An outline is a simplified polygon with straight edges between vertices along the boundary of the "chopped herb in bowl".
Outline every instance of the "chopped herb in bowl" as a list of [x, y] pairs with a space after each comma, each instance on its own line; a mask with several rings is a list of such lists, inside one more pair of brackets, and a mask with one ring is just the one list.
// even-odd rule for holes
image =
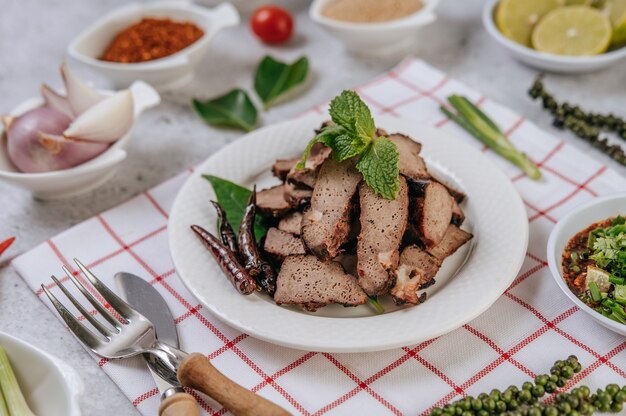
[[571, 238], [564, 250], [562, 261], [563, 276], [569, 287], [583, 302], [599, 313], [615, 321], [626, 325], [626, 218], [618, 216], [591, 225]]

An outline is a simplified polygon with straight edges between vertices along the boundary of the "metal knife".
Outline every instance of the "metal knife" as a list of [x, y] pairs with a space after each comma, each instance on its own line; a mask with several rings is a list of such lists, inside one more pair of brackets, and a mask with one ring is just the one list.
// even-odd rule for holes
[[[157, 338], [161, 341], [179, 349], [179, 341], [174, 319], [167, 304], [159, 292], [151, 285], [142, 278], [130, 273], [121, 272], [115, 275], [115, 281], [121, 295], [126, 301], [154, 324]], [[199, 415], [197, 403], [193, 397], [185, 392], [175, 373], [168, 368], [160, 364], [160, 361], [150, 354], [143, 354], [144, 359], [161, 395], [161, 404], [158, 415], [165, 416], [194, 416]]]

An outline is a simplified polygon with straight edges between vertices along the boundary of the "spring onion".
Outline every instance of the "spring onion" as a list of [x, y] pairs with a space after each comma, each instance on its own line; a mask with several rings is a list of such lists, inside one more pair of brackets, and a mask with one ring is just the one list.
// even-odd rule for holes
[[596, 302], [598, 302], [602, 300], [601, 294], [596, 282], [591, 282], [588, 284], [589, 290], [590, 290], [592, 299]]
[[10, 415], [31, 416], [35, 416], [27, 404], [14, 373], [5, 350], [0, 345], [0, 389], [4, 397]]
[[377, 314], [382, 314], [386, 311], [382, 305], [379, 301], [377, 296], [368, 296], [368, 304], [375, 310]]
[[0, 391], [0, 416], [10, 416], [8, 412], [8, 409], [1, 390]]
[[610, 276], [608, 281], [616, 285], [622, 285], [626, 284], [626, 280], [623, 278], [614, 276]]
[[454, 113], [444, 106], [440, 107], [441, 111], [452, 120], [494, 151], [517, 166], [527, 175], [532, 179], [537, 180], [541, 178], [541, 173], [536, 165], [530, 160], [526, 154], [517, 150], [497, 125], [484, 113], [475, 105], [466, 98], [462, 96], [453, 95], [447, 98], [449, 102], [458, 113]]

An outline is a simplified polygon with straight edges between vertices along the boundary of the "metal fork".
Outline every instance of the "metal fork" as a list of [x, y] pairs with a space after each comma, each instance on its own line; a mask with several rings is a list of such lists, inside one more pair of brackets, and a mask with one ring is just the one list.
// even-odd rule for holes
[[122, 359], [145, 353], [153, 354], [162, 360], [174, 375], [181, 362], [189, 354], [157, 341], [155, 327], [151, 322], [114, 293], [79, 261], [74, 259], [78, 267], [98, 293], [117, 315], [117, 317], [106, 309], [86, 288], [64, 264], [63, 269], [66, 274], [83, 295], [99, 313], [113, 328], [105, 326], [88, 312], [85, 308], [53, 274], [51, 278], [64, 294], [83, 316], [103, 337], [98, 336], [82, 324], [57, 298], [43, 283], [42, 288], [73, 334], [94, 353], [107, 359]]
[[[151, 322], [114, 293], [79, 261], [74, 259], [78, 267], [96, 291], [115, 313], [109, 312], [105, 306], [93, 296], [64, 264], [63, 269], [65, 273], [83, 295], [113, 328], [107, 327], [91, 315], [85, 308], [54, 275], [51, 278], [64, 294], [83, 316], [102, 336], [97, 335], [82, 324], [57, 298], [43, 283], [42, 288], [73, 334], [94, 353], [107, 359], [123, 359], [146, 353], [156, 356], [161, 364], [156, 370], [157, 374], [172, 384], [180, 384], [203, 392], [216, 400], [235, 415], [242, 416], [288, 416], [289, 412], [233, 382], [217, 370], [203, 354], [189, 354], [159, 341], [156, 337], [155, 327]], [[164, 412], [160, 415], [173, 414]]]

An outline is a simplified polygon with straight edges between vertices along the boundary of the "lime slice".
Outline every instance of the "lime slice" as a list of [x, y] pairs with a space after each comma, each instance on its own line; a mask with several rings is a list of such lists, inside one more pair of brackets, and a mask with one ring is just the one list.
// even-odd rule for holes
[[612, 46], [617, 46], [626, 43], [626, 0], [607, 0], [604, 6], [603, 10], [609, 18], [613, 27], [613, 31], [611, 43]]
[[585, 6], [568, 6], [551, 11], [542, 18], [532, 32], [532, 44], [534, 48], [540, 51], [559, 55], [578, 56], [596, 55], [605, 52], [609, 46], [613, 31], [610, 21], [601, 11]]
[[531, 32], [536, 23], [547, 13], [555, 9], [563, 4], [563, 0], [502, 0], [498, 6], [495, 15], [495, 21], [498, 28], [506, 37], [516, 42], [526, 46], [531, 46]]
[[609, 280], [609, 273], [599, 268], [592, 266], [588, 266], [586, 280], [587, 288], [590, 282], [595, 282], [599, 288], [600, 292], [608, 292], [611, 284]]

